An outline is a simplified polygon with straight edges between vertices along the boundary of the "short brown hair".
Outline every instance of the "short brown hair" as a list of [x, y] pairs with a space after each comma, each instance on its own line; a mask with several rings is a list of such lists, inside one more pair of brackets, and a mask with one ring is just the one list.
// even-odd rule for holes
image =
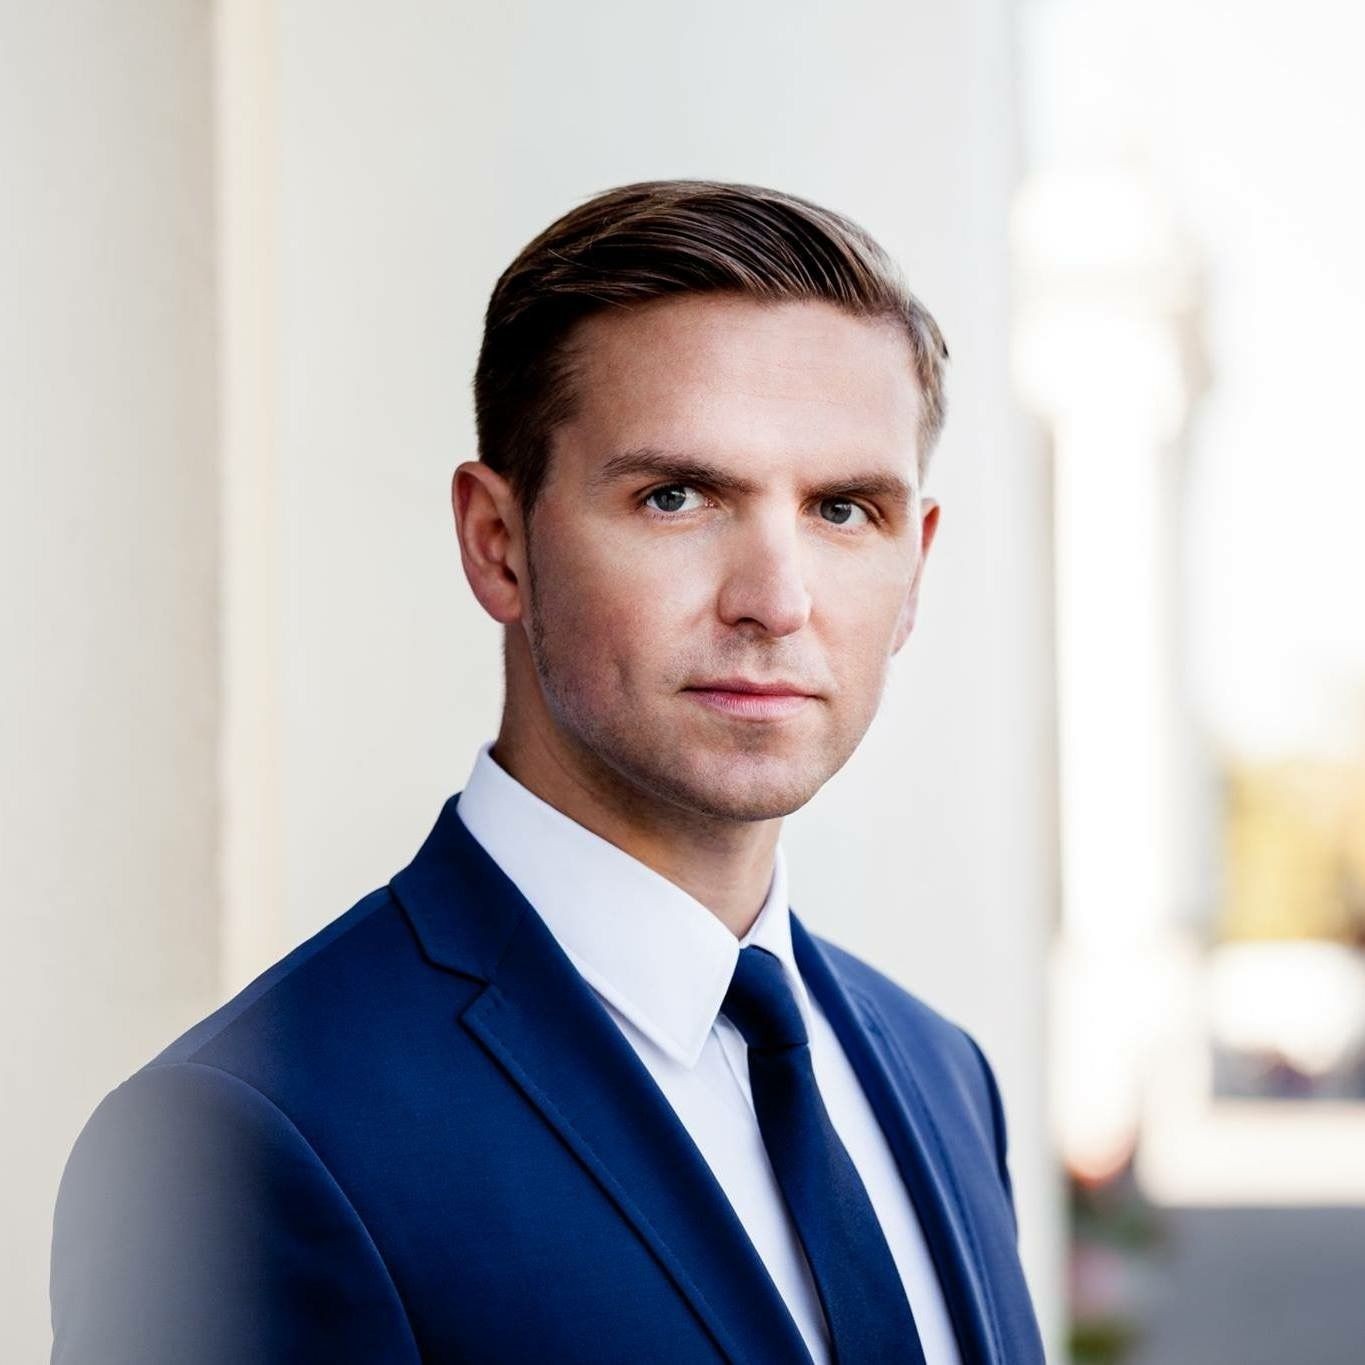
[[569, 337], [577, 322], [604, 310], [682, 294], [737, 293], [763, 301], [824, 300], [861, 317], [894, 319], [905, 328], [923, 401], [918, 470], [922, 477], [945, 416], [944, 371], [948, 350], [936, 322], [906, 286], [895, 264], [868, 232], [848, 219], [804, 199], [762, 187], [698, 180], [638, 182], [601, 193], [557, 220], [530, 242], [500, 276], [489, 302], [474, 384], [480, 459], [509, 480], [527, 521], [545, 480], [553, 431], [573, 414], [574, 396]]

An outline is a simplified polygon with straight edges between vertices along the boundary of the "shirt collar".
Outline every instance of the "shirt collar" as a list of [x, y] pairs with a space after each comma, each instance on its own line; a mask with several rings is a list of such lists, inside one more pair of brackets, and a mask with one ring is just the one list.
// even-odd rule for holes
[[742, 946], [762, 946], [779, 958], [810, 1032], [811, 1008], [792, 950], [785, 858], [780, 843], [776, 846], [773, 871], [765, 904], [741, 941], [701, 902], [636, 858], [581, 825], [531, 792], [491, 758], [492, 739], [482, 744], [456, 805], [462, 822], [536, 910], [586, 981], [674, 1060], [691, 1069], [696, 1064], [728, 990]]

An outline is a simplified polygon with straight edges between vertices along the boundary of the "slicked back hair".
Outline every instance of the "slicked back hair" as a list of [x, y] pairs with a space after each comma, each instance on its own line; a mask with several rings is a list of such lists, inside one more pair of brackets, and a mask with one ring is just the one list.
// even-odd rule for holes
[[474, 384], [479, 457], [511, 483], [527, 525], [546, 477], [553, 431], [575, 411], [575, 377], [569, 343], [576, 324], [607, 309], [689, 294], [731, 294], [766, 302], [823, 300], [861, 318], [896, 321], [905, 331], [921, 396], [918, 466], [922, 478], [945, 416], [944, 373], [948, 350], [935, 320], [908, 289], [895, 263], [864, 229], [840, 215], [796, 196], [757, 186], [697, 180], [670, 180], [634, 183], [601, 193], [558, 219], [527, 245], [500, 277], [489, 302]]

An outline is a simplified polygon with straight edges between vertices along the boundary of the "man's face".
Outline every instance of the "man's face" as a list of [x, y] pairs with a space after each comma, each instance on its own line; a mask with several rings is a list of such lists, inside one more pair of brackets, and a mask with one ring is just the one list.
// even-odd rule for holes
[[[546, 708], [569, 745], [595, 757], [637, 790], [698, 815], [745, 821], [778, 818], [804, 805], [850, 757], [878, 709], [890, 661], [912, 628], [919, 575], [937, 523], [937, 505], [920, 499], [916, 471], [920, 400], [908, 342], [895, 324], [858, 319], [825, 303], [762, 304], [730, 297], [694, 296], [591, 317], [577, 331], [577, 413], [555, 435], [548, 476], [533, 514], [529, 548], [529, 648]], [[788, 683], [808, 697], [735, 705], [698, 688], [733, 679]]]

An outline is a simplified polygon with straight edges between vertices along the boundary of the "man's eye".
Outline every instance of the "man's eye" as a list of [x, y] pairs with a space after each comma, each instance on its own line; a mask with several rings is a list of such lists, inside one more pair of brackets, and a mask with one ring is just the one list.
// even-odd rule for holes
[[848, 499], [836, 498], [825, 498], [820, 506], [838, 509], [836, 517], [828, 520], [837, 525], [859, 525], [858, 517], [862, 517], [862, 524], [870, 524], [871, 518], [865, 509], [859, 504]]
[[643, 503], [648, 506], [656, 499], [660, 499], [660, 504], [655, 506], [653, 510], [671, 513], [689, 510], [680, 504], [685, 501], [685, 492], [698, 492], [687, 485], [673, 484], [660, 487], [652, 491], [643, 499]]

